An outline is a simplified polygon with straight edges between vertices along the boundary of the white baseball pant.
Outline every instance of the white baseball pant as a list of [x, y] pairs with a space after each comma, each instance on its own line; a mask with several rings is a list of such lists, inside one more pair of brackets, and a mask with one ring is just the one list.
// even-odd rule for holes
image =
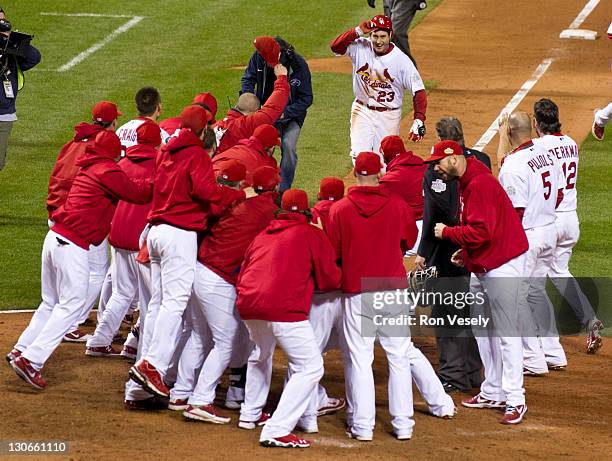
[[[362, 318], [371, 319], [371, 312], [366, 308], [362, 313], [362, 305], [361, 294], [351, 295], [345, 295], [344, 331], [351, 361], [351, 374], [353, 410], [352, 432], [359, 436], [372, 437], [375, 422], [375, 390], [372, 366], [374, 358], [374, 349], [375, 337], [366, 337], [361, 335], [361, 326]], [[392, 418], [391, 423], [396, 434], [411, 436], [414, 426], [413, 413], [412, 382], [410, 357], [413, 352], [414, 346], [410, 337], [409, 327], [406, 325], [405, 336], [391, 337], [379, 336], [379, 341], [386, 354], [389, 365], [388, 397], [389, 403], [389, 411]]]
[[32, 318], [28, 326], [23, 332], [15, 345], [15, 349], [21, 351], [23, 356], [31, 362], [35, 369], [41, 369], [50, 356], [61, 342], [64, 335], [69, 332], [71, 327], [83, 310], [86, 301], [90, 271], [89, 256], [89, 251], [78, 246], [69, 240], [49, 229], [45, 238], [42, 251], [41, 286], [42, 301]]
[[197, 233], [162, 224], [151, 227], [147, 240], [151, 263], [152, 298], [150, 303], [159, 301], [160, 305], [149, 349], [144, 358], [157, 369], [164, 378], [175, 353], [177, 339], [181, 330], [184, 312], [191, 294], [194, 279], [197, 250]]
[[194, 282], [193, 297], [195, 301], [193, 308], [200, 309], [212, 334], [214, 345], [203, 364], [196, 386], [189, 400], [190, 405], [205, 405], [212, 404], [215, 398], [217, 385], [227, 367], [230, 363], [233, 348], [239, 338], [239, 330], [242, 322], [235, 307], [236, 297], [236, 291], [235, 286], [229, 283], [206, 266], [198, 262], [196, 266], [196, 277]]
[[578, 241], [580, 235], [579, 220], [575, 210], [566, 212], [557, 212], [555, 224], [557, 239], [552, 265], [549, 274], [552, 283], [569, 304], [578, 319], [585, 328], [588, 325], [589, 321], [595, 319], [596, 315], [590, 302], [569, 270], [569, 262], [572, 254], [573, 248]]
[[604, 126], [608, 124], [612, 118], [612, 102], [604, 108], [596, 111], [595, 116], [594, 122], [600, 126]]
[[260, 320], [246, 320], [245, 324], [256, 347], [249, 358], [244, 402], [241, 408], [240, 419], [246, 421], [256, 421], [260, 418], [268, 397], [271, 382], [273, 353], [277, 342], [287, 357], [293, 373], [285, 386], [276, 409], [261, 431], [260, 440], [285, 436], [292, 432], [301, 416], [305, 411], [316, 387], [324, 372], [322, 356], [315, 339], [312, 326], [308, 320], [297, 322], [271, 322]]
[[553, 259], [553, 254], [556, 244], [556, 235], [554, 223], [549, 225], [525, 230], [529, 244], [529, 248], [525, 255], [525, 269], [528, 276], [524, 280], [527, 285], [527, 298], [523, 301], [528, 304], [523, 307], [525, 315], [522, 321], [531, 323], [524, 325], [526, 334], [523, 338], [524, 367], [531, 371], [541, 374], [548, 372], [548, 364], [556, 366], [567, 366], [567, 360], [563, 349], [560, 343], [556, 327], [554, 308], [546, 292], [546, 277], [550, 270]]
[[472, 317], [482, 315], [491, 319], [487, 332], [474, 331], [484, 369], [484, 378], [480, 391], [484, 398], [497, 401], [504, 401], [513, 406], [525, 404], [525, 391], [523, 385], [523, 352], [519, 318], [520, 298], [526, 296], [524, 283], [521, 279], [525, 273], [525, 255], [520, 255], [499, 267], [488, 272], [472, 275], [470, 288], [472, 292], [486, 290], [488, 302], [483, 305], [473, 304], [472, 309]]
[[87, 342], [87, 347], [101, 347], [111, 345], [114, 335], [120, 330], [121, 323], [128, 311], [132, 302], [138, 290], [138, 263], [136, 259], [138, 252], [120, 249], [111, 247], [112, 258], [111, 265], [112, 294], [101, 317], [99, 315], [98, 324], [93, 335]]
[[[401, 109], [385, 111], [381, 112], [370, 109], [366, 106], [354, 101], [351, 108], [350, 123], [351, 156], [353, 163], [360, 152], [367, 151], [373, 152], [379, 154], [381, 140], [388, 135], [399, 135], [400, 129], [401, 113]], [[381, 162], [385, 163], [381, 155]]]
[[417, 240], [416, 241], [412, 248], [410, 249], [405, 253], [405, 257], [417, 256], [419, 246], [422, 234], [422, 230], [423, 222], [422, 220], [416, 220], [416, 223], [418, 230]]

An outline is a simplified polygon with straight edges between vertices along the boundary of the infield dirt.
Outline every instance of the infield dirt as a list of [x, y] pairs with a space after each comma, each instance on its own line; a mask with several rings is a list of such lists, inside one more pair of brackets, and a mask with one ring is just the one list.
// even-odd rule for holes
[[[460, 408], [457, 417], [449, 422], [429, 416], [421, 398], [415, 390], [416, 425], [413, 440], [401, 443], [392, 438], [387, 408], [386, 363], [380, 350], [376, 350], [375, 371], [378, 416], [374, 442], [364, 444], [344, 437], [344, 413], [320, 418], [320, 433], [310, 437], [314, 447], [308, 450], [272, 450], [257, 447], [258, 432], [236, 429], [237, 412], [225, 412], [234, 419], [228, 427], [185, 422], [179, 412], [147, 413], [123, 410], [123, 388], [130, 363], [117, 359], [95, 359], [84, 356], [84, 345], [62, 343], [43, 370], [49, 386], [42, 392], [34, 391], [17, 378], [5, 363], [0, 374], [0, 404], [1, 440], [68, 440], [71, 453], [64, 459], [242, 459], [246, 458], [291, 459], [471, 459], [604, 459], [612, 453], [610, 437], [612, 418], [609, 396], [612, 379], [612, 344], [607, 340], [598, 355], [585, 355], [583, 336], [562, 338], [569, 362], [568, 370], [525, 380], [529, 411], [523, 424], [513, 427], [499, 425], [497, 411]], [[424, 79], [437, 81], [437, 87], [429, 96], [428, 122], [429, 134], [424, 143], [410, 146], [424, 156], [432, 145], [434, 122], [443, 115], [456, 115], [462, 120], [468, 145], [475, 143], [501, 110], [545, 57], [555, 61], [519, 107], [530, 112], [533, 102], [541, 97], [551, 97], [560, 105], [564, 131], [581, 143], [589, 132], [593, 109], [608, 102], [612, 89], [609, 61], [610, 44], [604, 35], [610, 19], [603, 4], [588, 17], [582, 27], [598, 31], [605, 37], [597, 41], [563, 40], [557, 38], [584, 6], [584, 0], [543, 1], [446, 0], [411, 33], [411, 44]], [[0, 351], [8, 352], [32, 314], [0, 314]], [[331, 352], [325, 357], [326, 373], [323, 381], [331, 395], [343, 395], [342, 367], [337, 353]], [[350, 72], [350, 63], [345, 59], [311, 60], [312, 71]], [[271, 400], [279, 396], [284, 375], [284, 360], [280, 352], [276, 356]], [[438, 362], [433, 338], [418, 338], [416, 343], [434, 363]], [[497, 140], [493, 140], [485, 150], [494, 156]], [[456, 404], [468, 394], [454, 394]]]

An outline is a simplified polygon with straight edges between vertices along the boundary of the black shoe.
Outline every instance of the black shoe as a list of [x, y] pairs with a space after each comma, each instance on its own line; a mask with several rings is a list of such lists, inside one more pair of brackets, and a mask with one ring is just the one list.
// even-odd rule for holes
[[443, 387], [445, 391], [447, 394], [457, 392], [461, 392], [463, 391], [459, 388], [450, 383], [446, 382], [442, 382]]

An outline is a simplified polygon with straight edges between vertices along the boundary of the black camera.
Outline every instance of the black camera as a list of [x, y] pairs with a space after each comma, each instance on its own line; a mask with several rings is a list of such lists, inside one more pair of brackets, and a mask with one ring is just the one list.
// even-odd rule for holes
[[[17, 31], [11, 32], [12, 28], [12, 24], [6, 19], [0, 19], [0, 55], [8, 54], [16, 56], [25, 57], [25, 53], [24, 48], [29, 45], [34, 36], [22, 33]], [[9, 36], [4, 34], [10, 32]]]
[[417, 6], [418, 11], [419, 10], [423, 10], [427, 8], [427, 2], [424, 0], [422, 2], [421, 0]]

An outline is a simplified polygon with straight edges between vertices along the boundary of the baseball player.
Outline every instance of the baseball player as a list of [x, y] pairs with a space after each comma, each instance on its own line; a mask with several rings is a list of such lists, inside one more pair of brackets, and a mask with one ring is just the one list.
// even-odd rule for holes
[[[548, 368], [557, 369], [567, 366], [567, 361], [556, 331], [554, 309], [546, 292], [546, 277], [551, 268], [556, 241], [555, 224], [555, 209], [558, 201], [561, 176], [560, 164], [553, 155], [531, 141], [531, 118], [524, 112], [517, 112], [503, 119], [500, 128], [500, 144], [507, 144], [514, 149], [504, 159], [499, 175], [499, 180], [519, 215], [529, 243], [529, 249], [525, 255], [526, 308], [524, 314], [525, 329], [523, 333], [524, 373], [530, 375], [547, 374]], [[535, 323], [532, 328], [530, 320]]]
[[391, 135], [382, 139], [380, 147], [386, 166], [386, 171], [380, 180], [381, 187], [401, 196], [412, 209], [418, 229], [418, 234], [415, 246], [407, 251], [406, 256], [416, 256], [422, 231], [424, 199], [422, 184], [427, 165], [423, 163], [422, 159], [406, 149], [402, 140], [399, 136]]
[[258, 97], [251, 93], [244, 93], [239, 96], [236, 106], [228, 111], [225, 117], [214, 125], [217, 142], [217, 154], [234, 146], [241, 140], [249, 138], [258, 126], [264, 124], [274, 124], [282, 114], [287, 104], [290, 93], [290, 89], [287, 77], [287, 68], [279, 63], [274, 66], [274, 72], [276, 76], [273, 92], [261, 108]]
[[[411, 92], [414, 110], [414, 120], [409, 133], [409, 139], [418, 143], [425, 135], [425, 127], [427, 100], [424, 84], [412, 61], [390, 42], [393, 35], [391, 21], [388, 16], [378, 15], [370, 20], [364, 21], [358, 26], [338, 36], [331, 44], [332, 51], [337, 55], [348, 55], [352, 62], [353, 74], [353, 89], [355, 96], [351, 111], [350, 124], [351, 156], [354, 162], [356, 155], [363, 151], [379, 152], [381, 140], [388, 135], [399, 135], [402, 104], [405, 90]], [[370, 38], [363, 37], [370, 33]]]
[[[397, 334], [363, 333], [363, 321], [373, 317], [368, 308], [367, 293], [391, 291], [407, 287], [406, 271], [403, 265], [403, 250], [413, 247], [418, 233], [412, 210], [402, 198], [377, 186], [382, 167], [379, 155], [372, 152], [363, 152], [356, 158], [354, 171], [357, 181], [357, 187], [350, 188], [346, 197], [331, 207], [328, 232], [338, 259], [342, 261], [342, 290], [345, 298], [344, 331], [349, 350], [350, 362], [350, 385], [347, 390], [351, 391], [353, 414], [347, 421], [347, 434], [360, 441], [372, 441], [375, 420], [375, 394], [372, 366], [374, 344], [377, 334], [389, 362], [389, 408], [395, 437], [402, 440], [411, 439], [414, 424], [413, 415], [412, 386], [405, 383], [412, 383], [410, 357], [413, 346], [407, 325]], [[407, 313], [410, 306], [403, 306]]]
[[[79, 168], [76, 164], [76, 159], [82, 155], [88, 146], [92, 145], [96, 134], [104, 130], [115, 131], [117, 119], [122, 113], [118, 111], [116, 104], [108, 101], [101, 101], [94, 105], [92, 112], [92, 123], [81, 123], [75, 126], [75, 135], [73, 140], [64, 145], [60, 151], [50, 177], [49, 182], [47, 202], [48, 219], [49, 225], [53, 225], [53, 213], [64, 204]], [[84, 342], [92, 336], [79, 330], [79, 325], [85, 321], [100, 294], [108, 267], [108, 247], [106, 240], [97, 247], [92, 246], [89, 253], [90, 261], [90, 273], [89, 286], [86, 304], [86, 308], [62, 340], [71, 342]]]
[[[424, 10], [427, 6], [426, 0], [383, 0], [384, 14], [391, 18], [394, 31], [393, 43], [398, 46], [403, 53], [410, 57], [416, 67], [416, 62], [410, 51], [409, 42], [408, 31], [417, 11]], [[375, 0], [367, 0], [368, 5], [372, 8], [376, 7]]]
[[[576, 316], [586, 330], [587, 334], [587, 340], [586, 349], [587, 353], [594, 353], [603, 345], [600, 330], [604, 328], [602, 322], [597, 318], [592, 306], [569, 270], [569, 260], [580, 235], [579, 221], [577, 213], [577, 179], [579, 163], [579, 150], [577, 145], [571, 137], [561, 133], [561, 124], [559, 120], [559, 111], [557, 105], [549, 99], [541, 99], [534, 104], [535, 128], [540, 138], [534, 139], [534, 143], [550, 153], [561, 164], [563, 175], [563, 198], [556, 210], [556, 219], [555, 223], [557, 239], [551, 270], [549, 276], [553, 284], [574, 311]], [[562, 357], [556, 357], [554, 354], [546, 359], [553, 367], [564, 364]], [[544, 353], [548, 355], [546, 344], [543, 343]]]
[[[204, 93], [200, 93], [194, 96], [192, 103], [199, 105], [210, 112], [211, 115], [209, 123], [214, 123], [217, 112], [218, 106], [216, 99], [211, 93], [206, 92]], [[177, 134], [180, 129], [180, 117], [172, 117], [164, 120], [159, 123], [160, 128], [165, 131], [171, 136]], [[164, 143], [168, 141], [165, 139]]]
[[307, 448], [311, 443], [291, 433], [306, 409], [323, 373], [323, 359], [315, 338], [312, 326], [308, 319], [314, 288], [324, 292], [338, 289], [342, 275], [336, 264], [334, 251], [327, 237], [320, 227], [320, 223], [313, 225], [308, 222], [308, 198], [304, 191], [291, 189], [282, 194], [282, 211], [252, 243], [246, 252], [236, 287], [238, 295], [237, 308], [248, 329], [255, 348], [249, 359], [244, 403], [241, 409], [239, 426], [246, 429], [253, 429], [267, 417], [262, 412], [267, 400], [272, 372], [272, 358], [277, 341], [287, 357], [292, 374], [285, 386], [276, 410], [263, 427], [259, 438], [261, 446], [295, 448]]
[[227, 163], [237, 161], [246, 167], [246, 174], [245, 185], [251, 187], [255, 170], [259, 167], [264, 166], [269, 166], [273, 168], [277, 168], [277, 163], [274, 157], [275, 148], [281, 144], [278, 130], [273, 125], [267, 124], [263, 124], [255, 128], [252, 135], [247, 139], [242, 139], [234, 146], [222, 152], [216, 154], [213, 158], [213, 168], [217, 174]]
[[[136, 93], [135, 98], [136, 108], [138, 113], [138, 117], [125, 123], [116, 130], [116, 132], [120, 139], [124, 150], [138, 143], [136, 129], [148, 119], [156, 123], [162, 111], [161, 97], [157, 89], [153, 87], [143, 87]], [[162, 142], [166, 142], [171, 135], [163, 129], [161, 131]]]
[[[222, 207], [245, 197], [245, 192], [232, 190], [216, 183], [210, 158], [202, 146], [208, 120], [206, 109], [195, 105], [186, 107], [181, 114], [181, 133], [163, 147], [157, 159], [152, 208], [148, 218], [151, 228], [146, 239], [151, 260], [152, 298], [149, 304], [160, 304], [148, 352], [130, 370], [130, 376], [147, 390], [160, 397], [168, 397], [169, 391], [163, 380], [172, 358], [176, 345], [174, 340], [180, 331], [183, 316], [192, 288], [195, 272], [197, 248], [197, 232], [204, 230], [210, 204], [215, 203]], [[251, 189], [249, 195], [255, 194]]]
[[[112, 294], [103, 312], [98, 318], [98, 323], [93, 335], [87, 342], [85, 354], [92, 357], [113, 357], [121, 355], [121, 351], [114, 349], [111, 344], [115, 335], [118, 331], [134, 297], [138, 292], [138, 264], [136, 260], [139, 250], [139, 237], [146, 225], [151, 204], [136, 205], [121, 201], [117, 206], [112, 222], [109, 237], [112, 257], [111, 266]], [[157, 150], [161, 143], [160, 127], [155, 123], [147, 120], [136, 129], [137, 137], [137, 144], [128, 148], [125, 156], [118, 164], [129, 178], [153, 180]]]
[[[605, 131], [605, 126], [609, 123], [612, 118], [612, 102], [605, 107], [605, 108], [596, 110], [594, 116], [592, 127], [592, 133], [596, 140], [600, 141], [604, 139]], [[610, 23], [607, 33], [608, 38], [612, 40], [612, 23]]]
[[460, 145], [453, 141], [441, 141], [434, 146], [432, 155], [424, 161], [434, 163], [435, 169], [445, 181], [458, 180], [461, 196], [461, 212], [460, 225], [450, 227], [440, 223], [436, 224], [434, 231], [437, 238], [450, 240], [462, 247], [451, 258], [455, 264], [465, 266], [477, 279], [487, 292], [494, 331], [477, 338], [485, 376], [480, 393], [473, 397], [462, 401], [462, 405], [471, 408], [493, 408], [506, 409], [501, 424], [519, 424], [527, 411], [522, 370], [523, 355], [519, 319], [519, 297], [522, 287], [519, 278], [525, 274], [525, 253], [528, 249], [528, 242], [519, 218], [506, 193], [487, 167], [473, 157], [466, 158]]
[[80, 170], [75, 179], [63, 207], [53, 214], [54, 224], [48, 232], [43, 245], [41, 279], [42, 302], [7, 358], [18, 376], [37, 389], [43, 389], [47, 384], [41, 374], [41, 369], [85, 307], [89, 276], [89, 245], [99, 245], [108, 233], [117, 200], [125, 200], [137, 203], [147, 203], [151, 198], [151, 183], [130, 180], [115, 162], [121, 151], [121, 145], [117, 136], [112, 131], [102, 131], [97, 134], [94, 142], [77, 161]]

